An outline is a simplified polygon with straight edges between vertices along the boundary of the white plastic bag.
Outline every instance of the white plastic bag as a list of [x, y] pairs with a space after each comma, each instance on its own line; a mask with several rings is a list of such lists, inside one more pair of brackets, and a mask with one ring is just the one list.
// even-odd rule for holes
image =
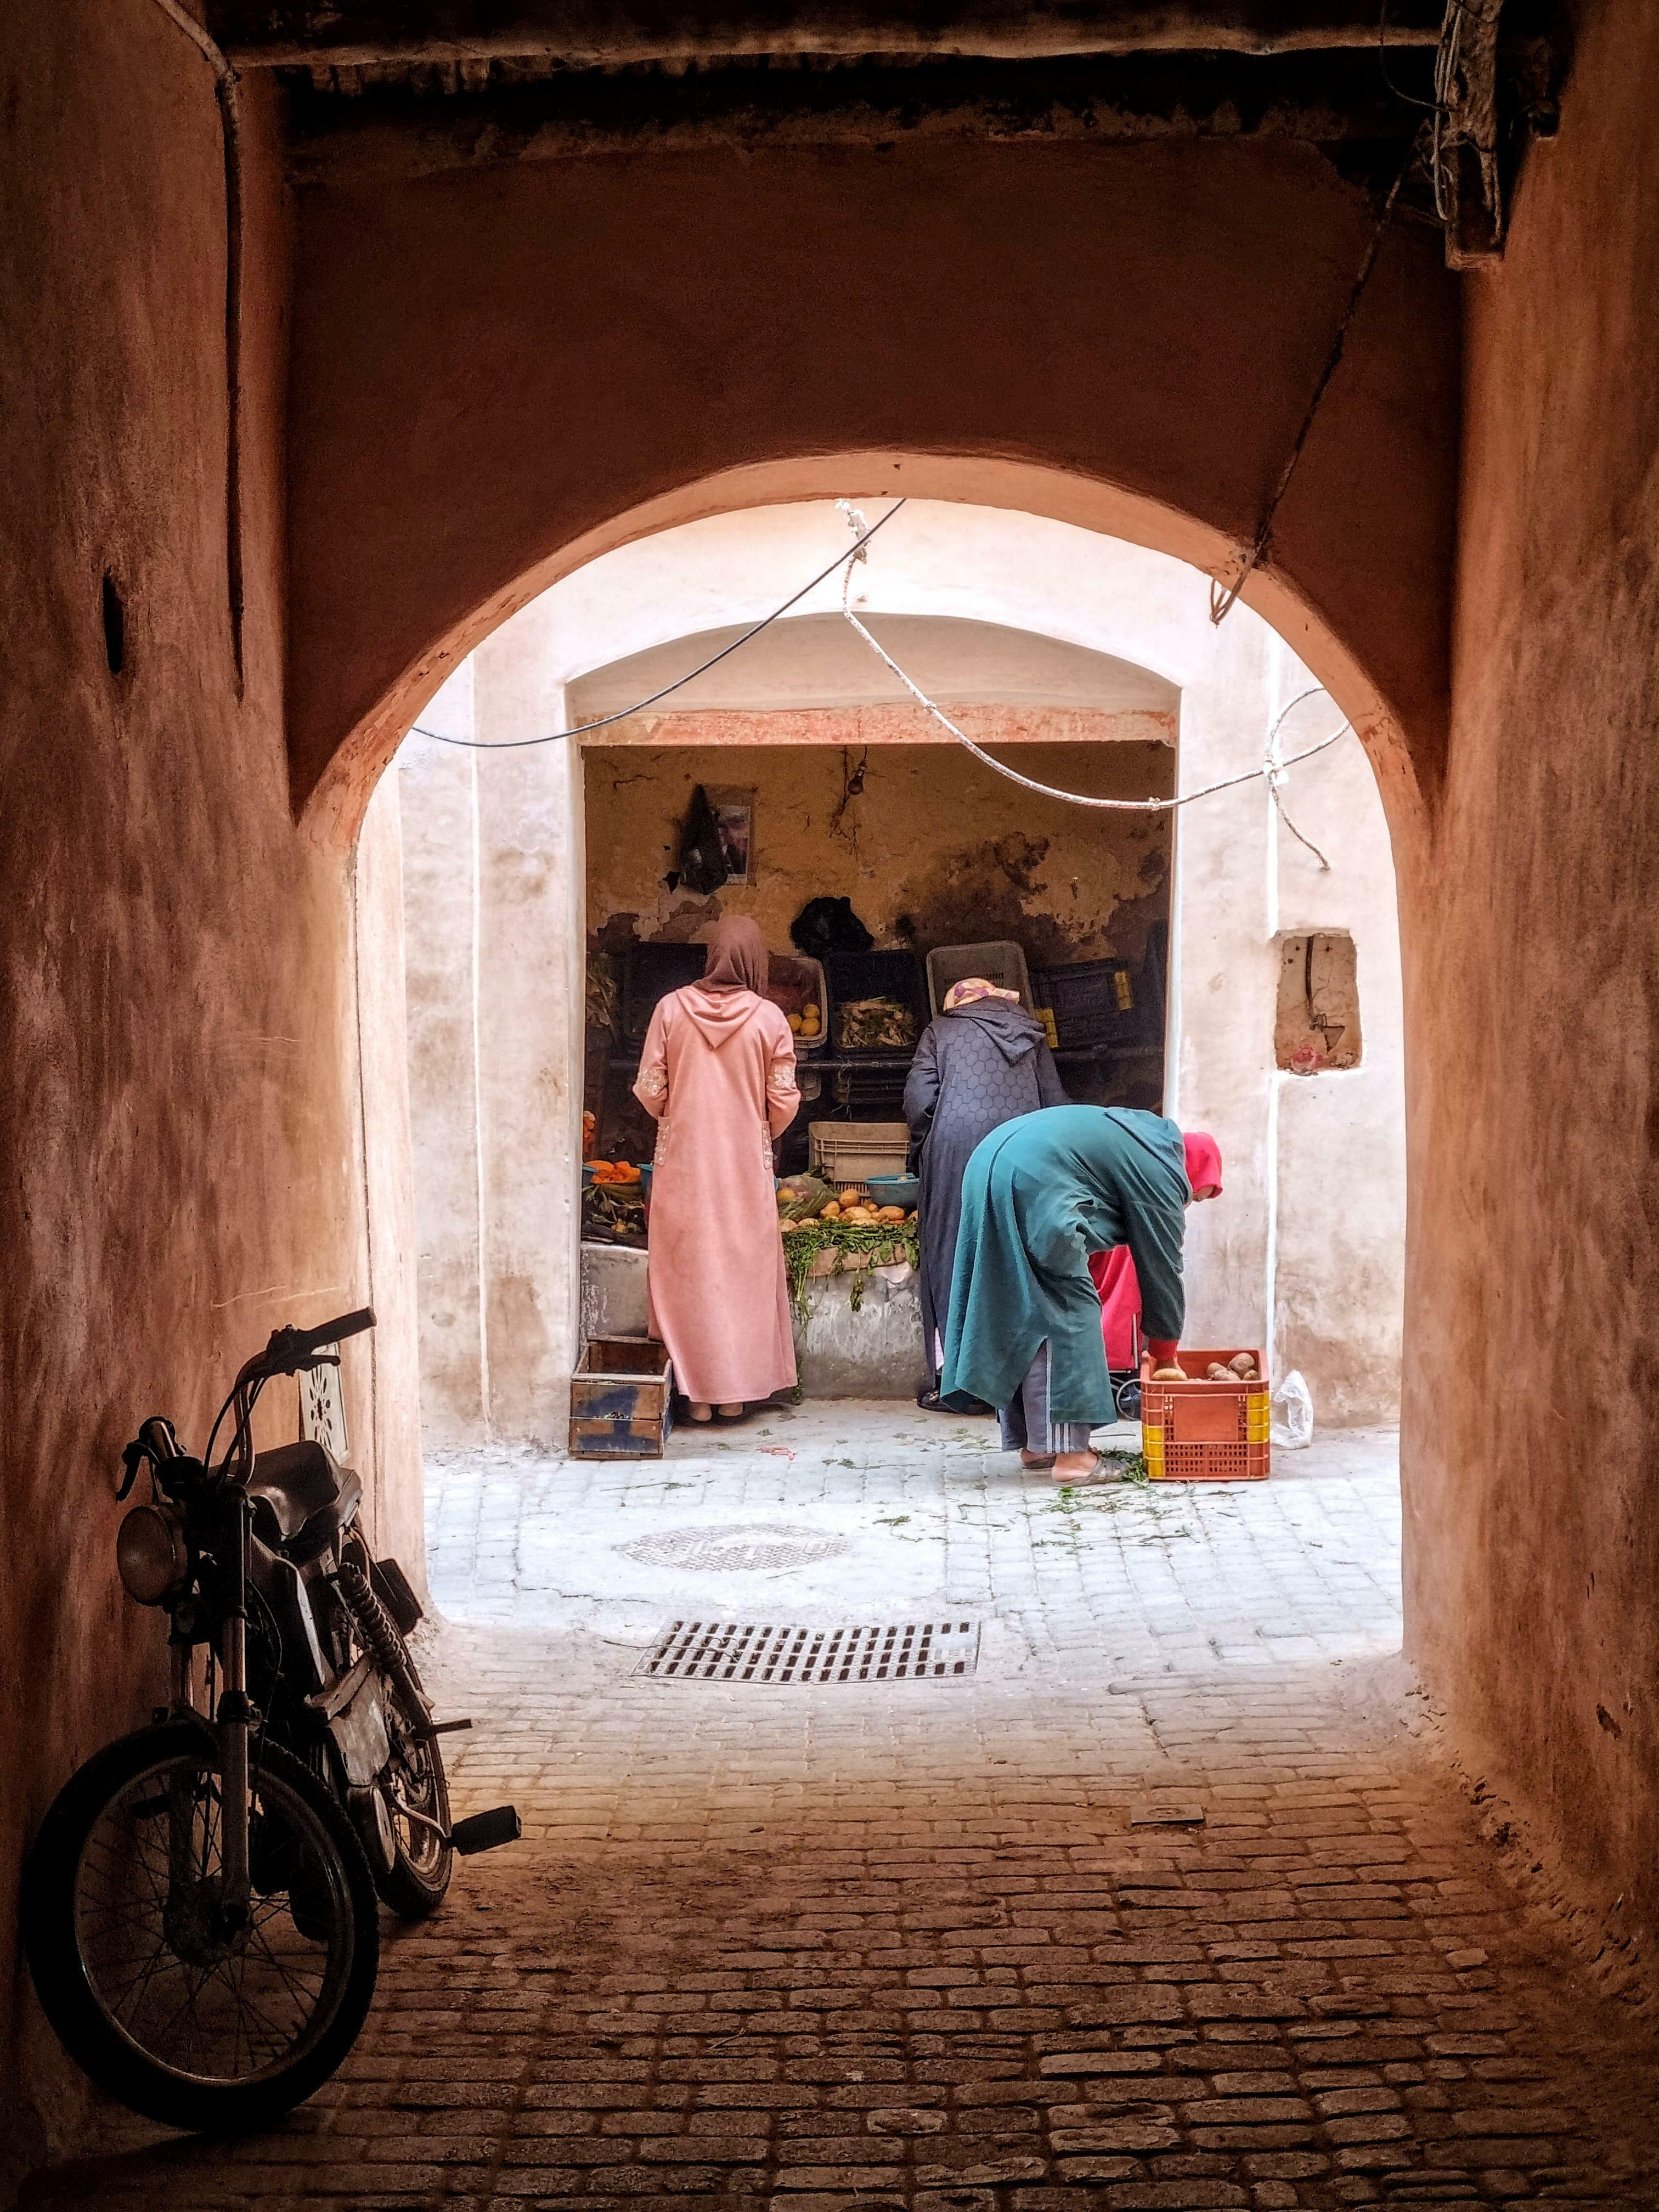
[[1282, 1412], [1283, 1420], [1274, 1419], [1271, 1424], [1272, 1443], [1285, 1449], [1302, 1449], [1312, 1443], [1315, 1418], [1310, 1392], [1299, 1371], [1291, 1370], [1273, 1394], [1271, 1405], [1276, 1413]]

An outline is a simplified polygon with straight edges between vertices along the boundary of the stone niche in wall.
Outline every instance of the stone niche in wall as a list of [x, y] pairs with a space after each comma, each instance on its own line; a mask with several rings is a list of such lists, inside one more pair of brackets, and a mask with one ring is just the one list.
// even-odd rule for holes
[[1275, 1063], [1280, 1070], [1304, 1076], [1358, 1067], [1364, 1055], [1355, 941], [1345, 931], [1289, 934], [1281, 938], [1274, 1042]]

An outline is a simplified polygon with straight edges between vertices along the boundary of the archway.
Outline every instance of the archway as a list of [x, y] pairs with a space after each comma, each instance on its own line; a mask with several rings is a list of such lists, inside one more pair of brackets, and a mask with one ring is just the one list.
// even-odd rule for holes
[[[426, 700], [474, 646], [556, 582], [603, 559], [606, 552], [702, 519], [775, 505], [842, 497], [851, 485], [870, 500], [903, 496], [1045, 517], [1173, 557], [1212, 577], [1237, 567], [1237, 550], [1213, 526], [1116, 487], [1024, 462], [854, 452], [735, 468], [651, 501], [562, 547], [463, 615], [442, 639], [422, 649], [381, 702], [327, 747], [296, 734], [293, 788], [296, 808], [319, 837], [353, 836], [375, 781]], [[1257, 568], [1243, 597], [1313, 672], [1361, 736], [1377, 775], [1397, 849], [1425, 827], [1424, 767], [1432, 769], [1439, 739], [1439, 646], [1409, 673], [1373, 635], [1350, 636], [1333, 628], [1307, 596], [1278, 570]]]
[[[574, 1071], [580, 1021], [568, 1012], [581, 985], [560, 946], [580, 933], [580, 787], [567, 782], [577, 745], [467, 756], [414, 740], [422, 774], [452, 798], [417, 829], [427, 912], [435, 918], [413, 958], [422, 975], [420, 1022], [477, 1048], [453, 1055], [457, 1097], [435, 1109], [426, 1160], [453, 1192], [441, 1208], [447, 1286], [431, 1368], [450, 1370], [440, 1425], [447, 1438], [477, 1434], [481, 1408], [493, 1395], [498, 1433], [562, 1437], [560, 1400], [575, 1356], [578, 1269], [571, 1198], [580, 1097], [550, 1062], [561, 1057]], [[1236, 1233], [1200, 1217], [1206, 1276], [1227, 1289], [1211, 1299], [1210, 1320], [1249, 1328], [1266, 1341], [1275, 1293], [1263, 1288], [1279, 1250], [1305, 1343], [1322, 1324], [1326, 1350], [1306, 1358], [1324, 1415], [1340, 1423], [1385, 1417], [1398, 1358], [1399, 976], [1395, 964], [1392, 880], [1380, 821], [1366, 833], [1382, 853], [1381, 906], [1358, 921], [1370, 1027], [1369, 1073], [1330, 1079], [1334, 1088], [1375, 1080], [1381, 1064], [1383, 1094], [1370, 1179], [1381, 1198], [1381, 1222], [1317, 1230], [1310, 1192], [1326, 1188], [1359, 1129], [1307, 1121], [1312, 1094], [1295, 1104], [1280, 1146], [1270, 975], [1281, 938], [1342, 917], [1296, 886], [1316, 865], [1289, 842], [1263, 877], [1274, 819], [1260, 784], [1183, 816], [1192, 972], [1186, 1009], [1171, 1005], [1177, 1039], [1169, 1101], [1182, 1079], [1188, 1100], [1217, 1119], [1236, 1165]], [[1267, 701], [1308, 679], [1249, 610], [1218, 633], [1208, 620], [1203, 579], [1170, 558], [1010, 510], [916, 501], [873, 546], [860, 576], [867, 600], [890, 623], [1027, 641], [1023, 659], [1052, 663], [1046, 677], [1008, 667], [977, 696], [1000, 700], [981, 735], [1016, 720], [1015, 698], [1079, 698], [1092, 679], [1086, 669], [1063, 678], [1054, 656], [1132, 653], [1146, 673], [1134, 679], [1126, 659], [1108, 696], [1181, 710], [1188, 787], [1258, 763], [1271, 718]], [[823, 564], [844, 540], [844, 524], [828, 506], [744, 509], [632, 543], [577, 571], [500, 631], [458, 696], [422, 719], [457, 735], [516, 739], [616, 710], [702, 659]], [[626, 723], [589, 741], [595, 746], [777, 742], [778, 713], [723, 714], [722, 707], [790, 706], [781, 723], [793, 739], [836, 739], [798, 711], [821, 694], [826, 702], [860, 696], [864, 677], [887, 678], [836, 615], [799, 611], [637, 729]], [[1097, 832], [1102, 817], [1050, 808], [1043, 839]], [[1335, 1255], [1381, 1299], [1369, 1332]], [[1335, 1276], [1296, 1287], [1313, 1246], [1330, 1244]], [[696, 923], [671, 897], [647, 927], [672, 939]], [[1236, 1034], [1253, 1073], [1209, 1080]], [[916, 726], [869, 726], [887, 741], [937, 735], [912, 708]], [[879, 915], [915, 902], [893, 887], [867, 886]], [[623, 903], [658, 897], [648, 854]], [[836, 632], [858, 659], [845, 668], [824, 661]], [[636, 786], [648, 761], [617, 755], [612, 764]], [[1218, 967], [1230, 974], [1218, 1001], [1208, 987]], [[779, 944], [788, 916], [765, 909]], [[1101, 950], [1105, 939], [1080, 940], [1069, 957]], [[834, 605], [835, 580], [806, 605]], [[605, 918], [595, 910], [588, 926], [590, 951]], [[1345, 822], [1339, 870], [1353, 861]]]

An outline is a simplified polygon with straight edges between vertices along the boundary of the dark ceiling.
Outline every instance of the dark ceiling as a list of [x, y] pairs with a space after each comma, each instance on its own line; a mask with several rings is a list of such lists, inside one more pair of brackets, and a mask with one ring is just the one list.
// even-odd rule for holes
[[1455, 264], [1479, 260], [1501, 246], [1502, 203], [1528, 139], [1553, 127], [1553, 96], [1565, 59], [1564, 0], [921, 0], [909, 9], [877, 9], [866, 0], [804, 0], [718, 9], [707, 0], [207, 0], [208, 27], [239, 70], [274, 69], [289, 90], [296, 178], [316, 180], [331, 162], [404, 158], [422, 167], [594, 150], [709, 143], [887, 143], [920, 127], [994, 138], [1281, 137], [1316, 145], [1345, 176], [1382, 195], [1404, 173], [1399, 211], [1444, 224]]

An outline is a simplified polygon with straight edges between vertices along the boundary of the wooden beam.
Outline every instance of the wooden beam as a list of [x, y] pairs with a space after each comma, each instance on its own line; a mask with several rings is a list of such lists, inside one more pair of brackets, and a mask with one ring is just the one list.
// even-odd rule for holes
[[[687, 151], [701, 147], [865, 147], [896, 143], [913, 134], [1038, 144], [1254, 137], [1354, 149], [1343, 170], [1353, 181], [1391, 181], [1418, 117], [1389, 92], [1371, 56], [1354, 52], [1252, 59], [1229, 54], [1079, 57], [1010, 64], [976, 58], [939, 58], [917, 64], [872, 60], [808, 70], [735, 62], [686, 71], [563, 70], [465, 95], [460, 64], [320, 70], [321, 85], [295, 88], [289, 169], [296, 181], [314, 183], [603, 154]], [[1419, 51], [1398, 64], [1427, 90], [1426, 56]]]
[[[866, 0], [775, 0], [763, 7], [669, 6], [665, 0], [209, 0], [208, 21], [216, 40], [239, 67], [452, 63], [542, 58], [586, 67], [641, 62], [690, 62], [704, 57], [952, 55], [1014, 60], [1068, 55], [1218, 52], [1255, 56], [1373, 47], [1380, 42], [1377, 0], [956, 0], [954, 4], [878, 10]], [[1440, 35], [1443, 0], [1392, 0], [1386, 33], [1390, 47], [1435, 46]]]

